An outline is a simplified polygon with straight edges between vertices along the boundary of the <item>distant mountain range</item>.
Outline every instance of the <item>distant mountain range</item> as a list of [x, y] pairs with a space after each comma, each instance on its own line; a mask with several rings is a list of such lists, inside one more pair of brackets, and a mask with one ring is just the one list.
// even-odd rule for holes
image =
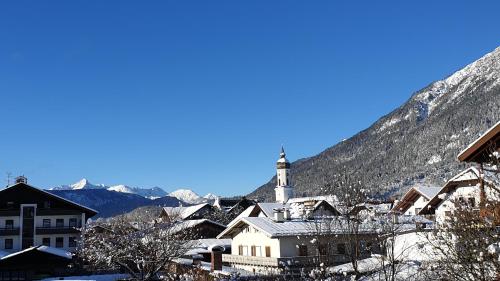
[[203, 197], [188, 189], [181, 189], [168, 193], [159, 187], [147, 188], [132, 187], [125, 185], [117, 185], [111, 186], [103, 184], [93, 184], [85, 178], [73, 184], [59, 186], [47, 189], [49, 192], [99, 211], [98, 217], [108, 217], [129, 212], [139, 207], [148, 206], [170, 206], [189, 205], [207, 202], [213, 202], [218, 196], [209, 193]]
[[[375, 196], [383, 198], [397, 196], [415, 184], [440, 185], [464, 168], [464, 164], [459, 163], [456, 159], [457, 154], [487, 129], [500, 120], [500, 48], [498, 48], [446, 78], [432, 83], [423, 89], [413, 94], [407, 102], [387, 115], [381, 118], [368, 128], [312, 157], [298, 160], [291, 164], [292, 182], [297, 196], [336, 193], [335, 189], [328, 187], [337, 184], [336, 179], [340, 174], [349, 174], [352, 181], [360, 182]], [[248, 196], [267, 201], [274, 201], [275, 175], [269, 182], [258, 188]]]
[[167, 192], [162, 189], [158, 187], [146, 188], [131, 187], [126, 185], [120, 185], [110, 186], [102, 184], [93, 184], [89, 182], [85, 177], [79, 181], [73, 184], [60, 186], [51, 188], [48, 190], [79, 190], [106, 189], [106, 190], [119, 192], [139, 195], [146, 198], [153, 199], [159, 198], [167, 195]]

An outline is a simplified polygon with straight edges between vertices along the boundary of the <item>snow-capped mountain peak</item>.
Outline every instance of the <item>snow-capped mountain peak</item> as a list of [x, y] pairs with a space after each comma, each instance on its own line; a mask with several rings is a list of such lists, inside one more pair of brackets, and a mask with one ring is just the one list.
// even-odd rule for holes
[[90, 183], [90, 181], [85, 178], [84, 178], [73, 184], [68, 185], [64, 185], [51, 188], [49, 189], [52, 190], [73, 190], [92, 189], [106, 189], [109, 187], [103, 184], [94, 184]]
[[92, 184], [88, 179], [84, 178], [79, 181], [73, 184], [68, 185], [64, 185], [51, 188], [49, 190], [73, 190], [96, 189], [104, 189], [117, 192], [135, 194], [142, 196], [149, 199], [154, 199], [166, 196], [168, 194], [164, 190], [158, 187], [148, 188], [131, 187], [123, 184], [111, 186], [106, 185], [102, 184]]
[[189, 189], [179, 189], [167, 194], [170, 196], [175, 197], [178, 199], [190, 204], [196, 204], [201, 203], [206, 201], [206, 199], [205, 199], [193, 191]]
[[168, 194], [164, 190], [158, 187], [149, 188], [145, 188], [131, 187], [126, 185], [120, 184], [121, 185], [112, 186], [108, 188], [108, 190], [113, 191], [125, 193], [130, 193], [140, 195], [147, 198], [152, 199], [154, 199], [166, 196]]
[[107, 188], [107, 186], [103, 184], [99, 184], [95, 185], [91, 183], [85, 178], [82, 179], [76, 183], [70, 185], [71, 189], [103, 189]]
[[203, 197], [204, 199], [211, 200], [215, 200], [219, 197], [217, 195], [210, 193], [209, 193], [204, 196]]

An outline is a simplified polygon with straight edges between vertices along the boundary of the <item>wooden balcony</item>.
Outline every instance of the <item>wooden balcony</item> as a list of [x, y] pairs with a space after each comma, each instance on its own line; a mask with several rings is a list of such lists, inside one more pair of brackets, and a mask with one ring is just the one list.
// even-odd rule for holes
[[20, 210], [18, 209], [0, 209], [0, 216], [20, 216]]
[[20, 234], [19, 229], [20, 228], [16, 228], [11, 227], [7, 228], [0, 228], [0, 236], [16, 236]]
[[53, 234], [77, 234], [81, 232], [78, 228], [70, 226], [62, 226], [60, 227], [36, 227], [36, 235]]
[[277, 257], [268, 257], [246, 256], [224, 254], [222, 257], [224, 263], [269, 267], [312, 267], [317, 266], [322, 263], [327, 265], [340, 264], [349, 262], [349, 258], [347, 256], [343, 255], [315, 256], [307, 256], [285, 257], [275, 258]]

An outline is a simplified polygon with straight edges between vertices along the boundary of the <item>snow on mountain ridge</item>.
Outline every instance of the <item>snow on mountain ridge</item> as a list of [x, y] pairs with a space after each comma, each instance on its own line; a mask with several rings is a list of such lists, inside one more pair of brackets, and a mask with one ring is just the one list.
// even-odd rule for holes
[[78, 189], [105, 189], [108, 187], [103, 184], [99, 184], [95, 185], [90, 183], [86, 178], [84, 178], [82, 179], [76, 183], [70, 185], [68, 186], [75, 190]]
[[166, 196], [168, 194], [164, 190], [158, 187], [148, 188], [131, 187], [123, 184], [112, 186], [108, 186], [104, 184], [93, 184], [89, 182], [85, 177], [79, 181], [73, 184], [60, 186], [51, 188], [48, 190], [76, 190], [99, 189], [104, 189], [117, 192], [135, 194], [142, 196], [149, 199], [154, 199]]
[[[422, 121], [428, 118], [438, 106], [442, 106], [454, 102], [468, 92], [473, 92], [477, 88], [486, 84], [487, 91], [496, 85], [500, 84], [500, 46], [496, 49], [445, 78], [432, 83], [426, 88], [416, 94], [411, 98], [416, 102], [414, 107], [408, 110], [402, 119], [407, 120], [416, 115], [416, 121]], [[402, 120], [394, 117], [383, 121], [377, 132], [381, 132], [398, 123]]]
[[79, 181], [73, 184], [54, 187], [48, 190], [77, 190], [100, 189], [105, 189], [109, 191], [139, 195], [149, 199], [155, 199], [167, 196], [171, 196], [190, 204], [194, 204], [203, 203], [211, 200], [215, 200], [219, 196], [209, 193], [202, 197], [190, 189], [179, 189], [174, 191], [169, 194], [166, 191], [159, 187], [145, 188], [133, 187], [122, 184], [110, 186], [103, 184], [92, 184], [85, 177]]
[[206, 201], [206, 199], [202, 197], [193, 191], [189, 189], [179, 189], [169, 193], [168, 195], [172, 197], [175, 197], [180, 200], [190, 204], [195, 204], [202, 203]]

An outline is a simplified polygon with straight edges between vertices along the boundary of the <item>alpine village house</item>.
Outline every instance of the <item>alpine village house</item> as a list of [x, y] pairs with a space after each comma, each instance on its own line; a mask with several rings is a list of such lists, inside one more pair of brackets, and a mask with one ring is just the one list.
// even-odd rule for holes
[[[486, 197], [490, 200], [500, 200], [499, 194], [495, 186], [500, 186], [498, 169], [484, 164], [491, 155], [500, 153], [500, 121], [459, 154], [458, 159], [463, 162], [475, 163], [478, 167], [469, 167], [452, 178], [441, 187], [425, 186], [421, 185], [413, 187], [399, 200], [391, 204], [365, 204], [348, 208], [337, 202], [335, 195], [297, 198], [293, 196], [293, 188], [290, 178], [290, 165], [283, 149], [277, 162], [277, 185], [275, 189], [276, 203], [257, 203], [244, 211], [228, 225], [218, 238], [232, 239], [231, 246], [231, 254], [222, 255], [223, 262], [230, 266], [263, 274], [271, 272], [282, 273], [286, 270], [295, 272], [322, 264], [331, 265], [349, 262], [348, 249], [352, 244], [348, 237], [353, 234], [346, 230], [342, 223], [342, 216], [356, 211], [365, 212], [373, 223], [360, 224], [359, 239], [360, 259], [369, 257], [373, 254], [385, 254], [383, 249], [374, 242], [378, 220], [389, 220], [398, 225], [399, 230], [394, 241], [396, 249], [405, 249], [406, 253], [393, 253], [399, 259], [428, 260], [437, 257], [426, 254], [430, 246], [418, 233], [430, 233], [432, 229], [439, 227], [453, 211], [453, 202], [458, 202], [479, 211]], [[322, 224], [326, 221], [330, 222], [326, 225]]]
[[56, 274], [63, 271], [67, 264], [71, 263], [72, 253], [76, 250], [78, 238], [80, 240], [80, 228], [85, 226], [86, 221], [97, 214], [97, 211], [73, 202], [27, 184], [27, 179], [23, 176], [16, 178], [15, 184], [0, 190], [0, 280], [28, 280], [37, 274]]

